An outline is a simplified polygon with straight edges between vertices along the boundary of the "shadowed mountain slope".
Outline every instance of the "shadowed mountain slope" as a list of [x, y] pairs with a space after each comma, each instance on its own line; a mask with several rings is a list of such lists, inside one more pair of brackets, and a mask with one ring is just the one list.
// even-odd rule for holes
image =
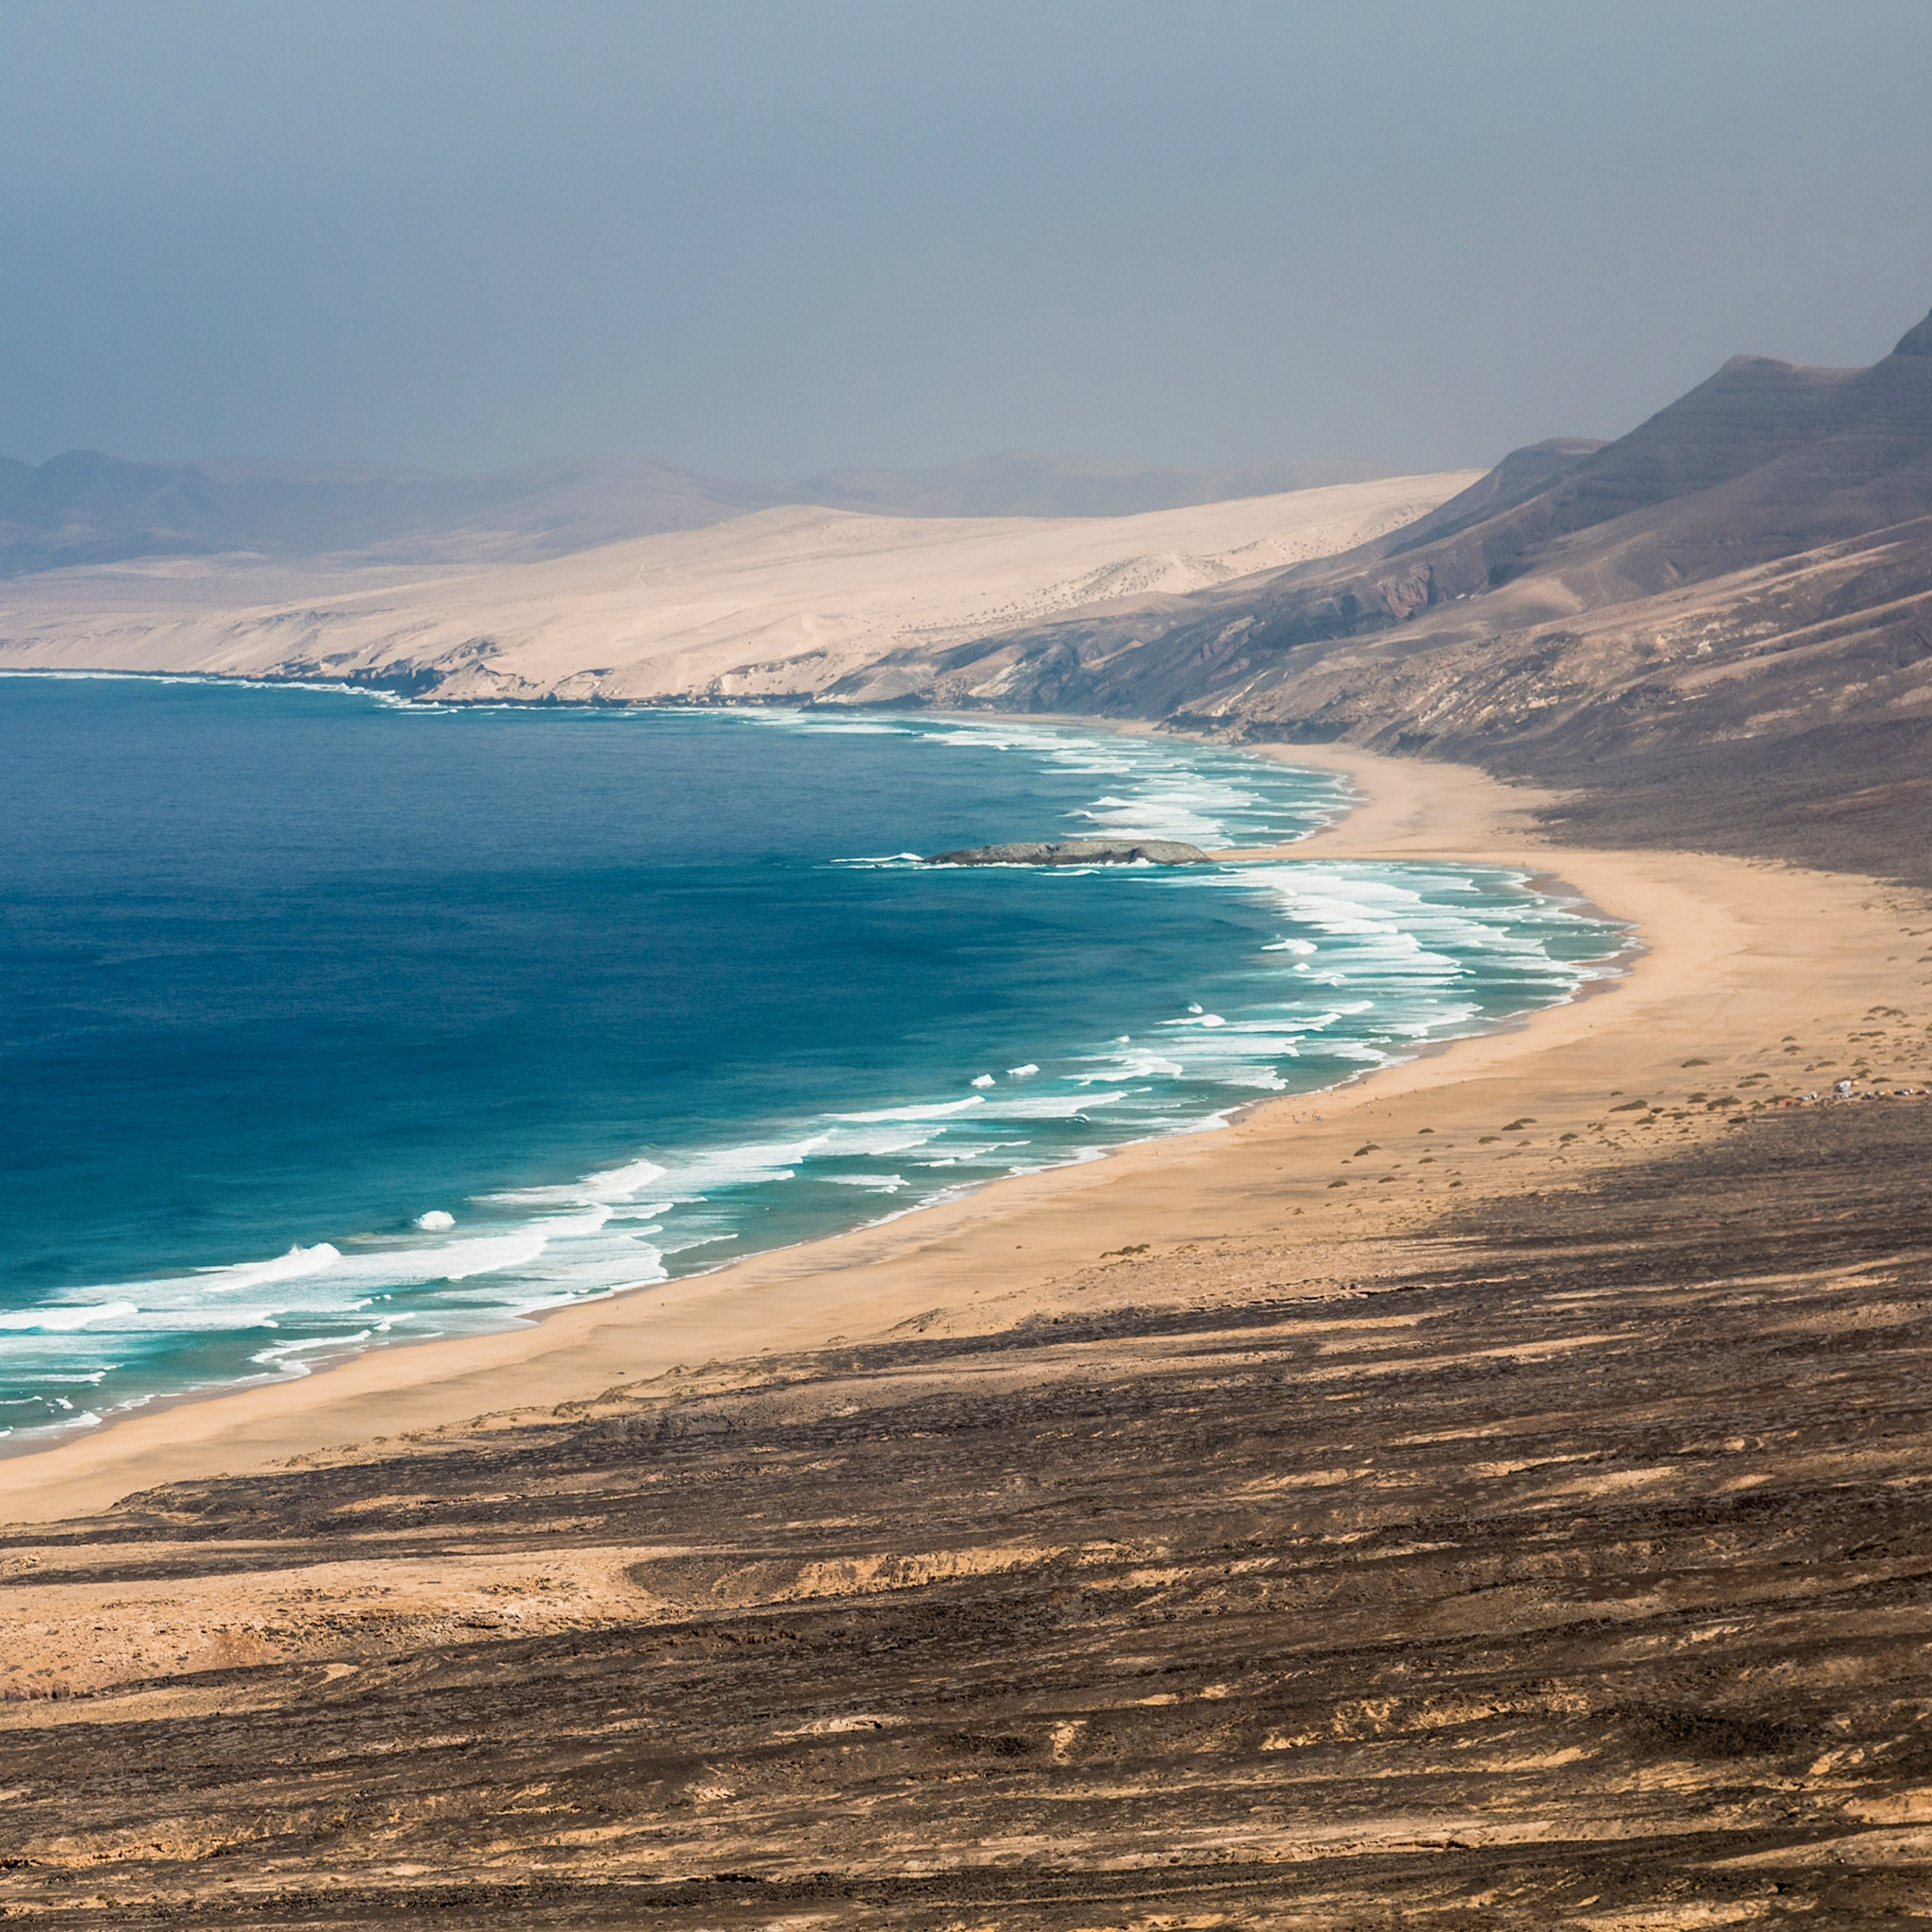
[[1932, 877], [1932, 790], [1924, 776], [1932, 742], [1932, 318], [1874, 368], [1838, 372], [1741, 357], [1617, 442], [1547, 442], [1524, 451], [1413, 525], [1338, 556], [1209, 590], [1004, 637], [955, 652], [934, 683], [937, 701], [1173, 718], [1256, 738], [1334, 741], [1477, 760], [1496, 771], [1591, 789], [1571, 824], [1607, 838], [1693, 841]]

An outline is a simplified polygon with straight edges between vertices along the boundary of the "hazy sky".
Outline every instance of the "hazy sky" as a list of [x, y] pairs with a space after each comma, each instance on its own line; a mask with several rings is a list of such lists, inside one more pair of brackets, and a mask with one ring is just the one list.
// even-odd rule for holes
[[1835, 364], [1870, 361], [1932, 306], [1932, 5], [1779, 0], [1412, 5], [1005, 0], [657, 5], [591, 0], [0, 1], [0, 452], [35, 459], [78, 445], [135, 456], [358, 456], [462, 470], [580, 450], [634, 448], [723, 474], [790, 475], [845, 461], [917, 464], [1008, 447], [1191, 463], [1349, 454], [1421, 467], [1481, 460], [1550, 433], [1618, 434], [1740, 349]]

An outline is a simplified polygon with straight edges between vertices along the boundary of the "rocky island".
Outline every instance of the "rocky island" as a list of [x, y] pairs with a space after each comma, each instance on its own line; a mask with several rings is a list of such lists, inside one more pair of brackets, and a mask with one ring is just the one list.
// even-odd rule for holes
[[1056, 866], [1145, 863], [1170, 865], [1211, 862], [1208, 854], [1197, 847], [1181, 841], [1154, 839], [1127, 840], [1074, 840], [1047, 842], [1022, 841], [957, 850], [930, 856], [924, 860], [925, 864], [966, 866], [1003, 865]]

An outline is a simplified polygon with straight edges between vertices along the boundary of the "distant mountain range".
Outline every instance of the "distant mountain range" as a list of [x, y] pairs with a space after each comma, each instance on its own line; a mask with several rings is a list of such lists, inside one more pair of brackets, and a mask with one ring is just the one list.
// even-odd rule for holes
[[[1424, 477], [1351, 507], [1304, 501], [1217, 518], [1178, 507], [1339, 481], [1374, 495], [1360, 463], [1182, 472], [1009, 455], [923, 471], [834, 471], [791, 486], [733, 485], [635, 458], [543, 464], [477, 479], [298, 464], [137, 465], [87, 455], [0, 467], [0, 575], [145, 555], [223, 554], [207, 574], [70, 574], [14, 588], [1, 641], [11, 662], [255, 668], [258, 675], [344, 676], [441, 694], [705, 702], [724, 698], [1050, 710], [1168, 721], [1247, 740], [1329, 741], [1468, 761], [1571, 793], [1554, 812], [1571, 836], [1784, 856], [1932, 882], [1932, 317], [1871, 369], [1824, 370], [1743, 356], [1614, 442], [1557, 439], [1522, 449], [1444, 501]], [[994, 588], [953, 557], [943, 597], [923, 546], [873, 527], [841, 532], [786, 505], [904, 516], [1100, 517], [1153, 509], [1203, 522], [1118, 532], [1098, 549], [1031, 530]], [[404, 576], [420, 564], [500, 567], [470, 602]], [[548, 560], [628, 538], [671, 547], [575, 574]], [[666, 625], [690, 629], [689, 662], [638, 641]], [[275, 576], [257, 557], [327, 558]], [[879, 559], [859, 586], [859, 552]]]
[[1121, 516], [1382, 478], [1401, 474], [1397, 467], [1358, 461], [1322, 459], [1189, 469], [1032, 456], [1010, 452], [915, 472], [849, 467], [822, 474], [794, 486], [799, 493], [786, 500], [879, 513], [935, 516]]
[[920, 471], [841, 469], [793, 483], [735, 483], [624, 454], [536, 463], [483, 476], [449, 476], [377, 464], [215, 460], [175, 464], [140, 463], [76, 450], [35, 466], [0, 458], [0, 576], [149, 557], [248, 553], [280, 558], [355, 557], [365, 561], [426, 564], [530, 562], [631, 538], [704, 527], [759, 508], [800, 504], [920, 517], [1115, 516], [1392, 475], [1392, 468], [1362, 462], [1313, 460], [1210, 469], [1159, 468], [1008, 453]]
[[[1932, 880], [1932, 317], [1871, 369], [1826, 370], [1742, 356], [1627, 435], [1607, 444], [1557, 440], [1513, 453], [1479, 482], [1409, 526], [1345, 553], [1197, 591], [986, 639], [936, 663], [925, 688], [933, 702], [1165, 718], [1276, 741], [1329, 741], [1476, 761], [1504, 774], [1590, 791], [1561, 813], [1572, 834], [1784, 854]], [[829, 695], [863, 703], [862, 675]]]

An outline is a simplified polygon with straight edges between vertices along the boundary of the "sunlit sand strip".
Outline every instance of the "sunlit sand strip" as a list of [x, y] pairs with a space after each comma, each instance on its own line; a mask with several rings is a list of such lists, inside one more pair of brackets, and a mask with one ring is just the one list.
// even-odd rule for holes
[[[1294, 747], [1283, 756], [1348, 772], [1365, 796], [1360, 809], [1300, 849], [1313, 858], [1462, 858], [1559, 877], [1608, 913], [1635, 922], [1644, 949], [1612, 989], [1328, 1093], [1265, 1103], [1224, 1132], [1134, 1146], [1095, 1163], [1003, 1181], [968, 1197], [829, 1241], [755, 1257], [721, 1273], [557, 1312], [527, 1329], [373, 1353], [307, 1380], [142, 1413], [87, 1439], [0, 1463], [0, 1517], [41, 1520], [98, 1509], [131, 1490], [455, 1424], [486, 1414], [541, 1409], [681, 1368], [886, 1334], [915, 1321], [923, 1334], [977, 1332], [1056, 1306], [1057, 1283], [1108, 1251], [1291, 1237], [1315, 1259], [1361, 1239], [1399, 1233], [1488, 1189], [1550, 1185], [1724, 1126], [1725, 1112], [1684, 1105], [1692, 1090], [1748, 1097], [1846, 1050], [1845, 1036], [1880, 1002], [1923, 1021], [1927, 1001], [1901, 925], [1923, 920], [1916, 898], [1871, 881], [1695, 854], [1602, 852], [1547, 842], [1526, 822], [1539, 798], [1465, 768], [1383, 759], [1347, 750]], [[1371, 1141], [1381, 1150], [1366, 1170], [1355, 1158]]]

